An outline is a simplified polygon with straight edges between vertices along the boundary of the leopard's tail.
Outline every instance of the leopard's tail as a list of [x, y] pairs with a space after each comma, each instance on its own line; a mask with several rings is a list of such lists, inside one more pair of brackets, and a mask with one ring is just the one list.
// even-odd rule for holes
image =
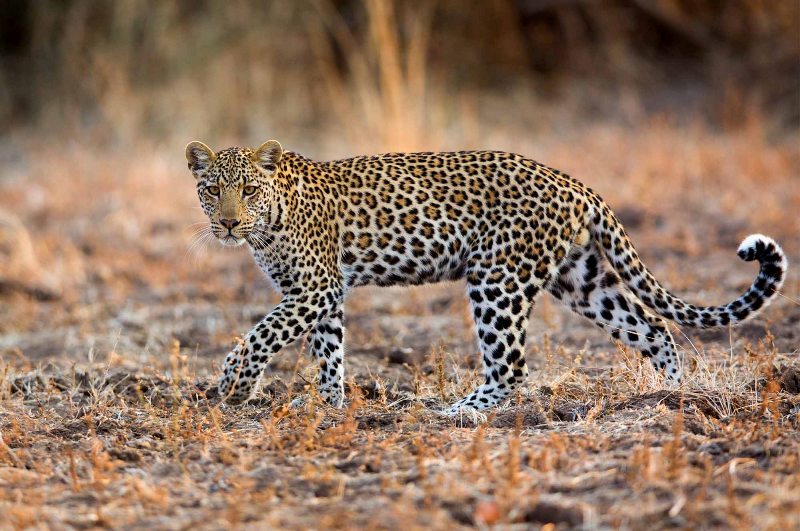
[[681, 325], [702, 328], [708, 328], [738, 323], [752, 316], [771, 302], [778, 293], [785, 279], [788, 263], [785, 253], [773, 239], [760, 234], [753, 234], [744, 239], [736, 252], [743, 261], [757, 260], [760, 265], [759, 273], [749, 288], [737, 299], [725, 305], [702, 307], [685, 302], [662, 287], [643, 263], [620, 222], [607, 206], [598, 200], [590, 228], [594, 237], [614, 268], [627, 285], [647, 306], [660, 315]]

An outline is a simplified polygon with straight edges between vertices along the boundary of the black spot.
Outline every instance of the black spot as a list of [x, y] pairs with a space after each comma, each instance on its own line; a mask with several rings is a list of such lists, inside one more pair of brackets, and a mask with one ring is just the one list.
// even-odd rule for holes
[[593, 253], [587, 258], [585, 263], [586, 271], [584, 278], [585, 281], [588, 282], [592, 280], [597, 276], [598, 272], [598, 263], [596, 258]]
[[530, 300], [538, 293], [538, 288], [535, 286], [530, 284], [525, 288], [524, 292], [525, 296]]
[[495, 322], [495, 327], [499, 330], [504, 330], [510, 327], [512, 323], [510, 317], [503, 315], [502, 316], [498, 316]]
[[505, 345], [501, 342], [500, 341], [495, 349], [492, 354], [492, 357], [496, 360], [502, 359], [505, 353]]
[[616, 285], [619, 281], [619, 280], [616, 274], [612, 272], [605, 273], [605, 275], [601, 283], [602, 287], [610, 287]]

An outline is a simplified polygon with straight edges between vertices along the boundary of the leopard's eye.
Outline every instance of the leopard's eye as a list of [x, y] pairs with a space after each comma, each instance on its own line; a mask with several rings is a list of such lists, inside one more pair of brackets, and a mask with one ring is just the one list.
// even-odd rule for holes
[[253, 195], [256, 191], [256, 187], [251, 185], [247, 185], [249, 186], [245, 186], [243, 190], [243, 194], [244, 196], [248, 196]]
[[220, 194], [220, 187], [218, 186], [207, 186], [205, 190], [207, 194], [208, 194], [214, 197], [218, 197]]

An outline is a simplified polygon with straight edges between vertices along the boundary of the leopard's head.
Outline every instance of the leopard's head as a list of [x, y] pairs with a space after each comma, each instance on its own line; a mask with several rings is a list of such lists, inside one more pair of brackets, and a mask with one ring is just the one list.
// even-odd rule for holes
[[200, 141], [189, 142], [185, 151], [189, 169], [196, 180], [197, 190], [202, 208], [210, 221], [210, 229], [223, 245], [237, 246], [246, 242], [257, 244], [262, 238], [263, 224], [276, 197], [276, 187], [274, 181], [283, 153], [281, 145], [276, 140], [269, 140], [256, 149], [233, 147], [216, 153]]

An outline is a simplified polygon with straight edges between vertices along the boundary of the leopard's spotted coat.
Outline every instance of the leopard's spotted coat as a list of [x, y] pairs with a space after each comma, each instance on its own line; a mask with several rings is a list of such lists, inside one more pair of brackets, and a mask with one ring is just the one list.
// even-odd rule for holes
[[260, 268], [271, 278], [284, 297], [274, 309], [245, 336], [243, 343], [228, 355], [218, 390], [232, 401], [247, 400], [271, 357], [294, 340], [310, 333], [310, 346], [319, 363], [319, 393], [337, 408], [344, 402], [342, 302], [350, 289], [365, 285], [412, 285], [465, 278], [484, 366], [484, 381], [476, 390], [454, 404], [448, 412], [496, 405], [518, 387], [528, 374], [524, 354], [528, 317], [536, 296], [544, 290], [609, 332], [612, 336], [637, 349], [672, 380], [681, 378], [679, 362], [665, 319], [697, 328], [738, 323], [763, 307], [775, 296], [785, 277], [787, 261], [777, 242], [760, 235], [748, 236], [738, 250], [742, 260], [759, 260], [761, 270], [751, 287], [739, 299], [719, 307], [700, 307], [684, 302], [664, 289], [643, 264], [618, 219], [596, 193], [569, 176], [519, 155], [492, 151], [388, 154], [319, 163], [288, 151], [272, 140], [257, 149], [231, 148], [215, 153], [201, 142], [190, 142], [185, 152], [214, 235], [227, 245], [248, 244]]

